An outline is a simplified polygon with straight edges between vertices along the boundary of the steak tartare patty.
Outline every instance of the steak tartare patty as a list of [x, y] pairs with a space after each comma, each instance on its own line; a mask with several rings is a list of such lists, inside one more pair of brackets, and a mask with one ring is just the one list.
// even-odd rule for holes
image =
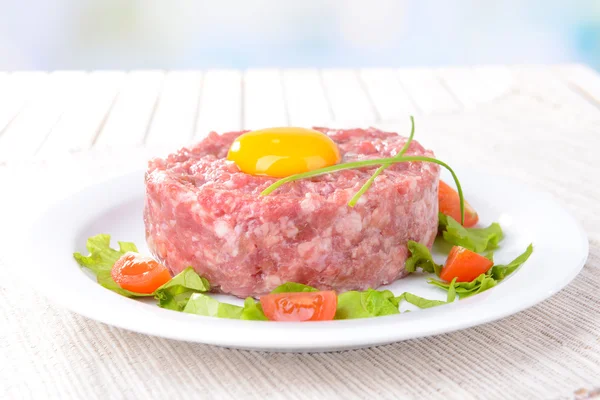
[[[395, 164], [383, 172], [353, 208], [346, 204], [373, 173], [376, 167], [346, 170], [286, 184], [266, 197], [259, 194], [277, 178], [250, 175], [240, 171], [236, 164], [226, 159], [228, 150], [233, 141], [244, 132], [232, 132], [219, 135], [213, 132], [199, 143], [189, 148], [183, 148], [165, 159], [157, 158], [150, 161], [146, 177], [146, 198], [144, 214], [147, 242], [154, 256], [176, 274], [190, 266], [211, 282], [212, 290], [242, 297], [263, 295], [284, 282], [298, 282], [326, 290], [363, 290], [390, 283], [406, 275], [404, 265], [408, 255], [407, 240], [413, 240], [431, 247], [438, 228], [438, 193], [439, 168], [436, 164], [424, 162], [407, 162]], [[318, 128], [337, 144], [344, 162], [395, 156], [408, 139], [396, 134], [373, 129], [334, 130]], [[406, 154], [433, 157], [433, 153], [413, 140]]]

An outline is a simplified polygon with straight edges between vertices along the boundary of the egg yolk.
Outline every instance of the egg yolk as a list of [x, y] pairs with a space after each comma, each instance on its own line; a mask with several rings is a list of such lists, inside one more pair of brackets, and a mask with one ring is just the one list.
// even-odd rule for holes
[[227, 159], [235, 162], [242, 172], [254, 175], [266, 175], [274, 177], [283, 177], [329, 166], [336, 164], [340, 161], [340, 153], [335, 143], [327, 135], [311, 129], [292, 127], [283, 127], [252, 131], [241, 135], [233, 143], [228, 151]]

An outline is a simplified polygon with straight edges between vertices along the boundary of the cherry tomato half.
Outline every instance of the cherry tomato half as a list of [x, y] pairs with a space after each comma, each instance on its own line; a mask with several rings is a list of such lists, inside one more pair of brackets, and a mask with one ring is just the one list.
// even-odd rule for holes
[[113, 266], [111, 270], [111, 275], [114, 281], [123, 289], [138, 293], [151, 294], [159, 287], [170, 280], [171, 276], [167, 268], [153, 259], [149, 257], [142, 256], [136, 253], [128, 252], [119, 258]]
[[447, 260], [441, 271], [440, 278], [449, 282], [456, 278], [457, 278], [457, 282], [469, 282], [473, 280], [483, 273], [485, 273], [492, 267], [493, 262], [487, 258], [463, 247], [459, 246], [454, 246], [451, 250]]
[[337, 294], [333, 291], [319, 291], [317, 292], [279, 293], [262, 296], [260, 300], [263, 310], [267, 318], [272, 321], [316, 321], [331, 320], [334, 318], [337, 306]]
[[[439, 212], [449, 216], [458, 222], [461, 223], [460, 200], [457, 191], [444, 182], [440, 180], [439, 185], [438, 199], [439, 203]], [[465, 207], [465, 218], [463, 226], [468, 227], [474, 226], [478, 221], [478, 213], [465, 201], [464, 205]]]

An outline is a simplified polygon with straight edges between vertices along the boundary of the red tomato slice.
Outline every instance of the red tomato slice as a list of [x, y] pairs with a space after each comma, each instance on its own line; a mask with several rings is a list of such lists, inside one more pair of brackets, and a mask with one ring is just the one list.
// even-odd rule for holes
[[[451, 217], [460, 223], [461, 222], [460, 201], [457, 191], [444, 182], [440, 180], [439, 185], [438, 199], [439, 203], [439, 212]], [[463, 226], [468, 227], [474, 226], [478, 221], [478, 213], [465, 201], [464, 205], [465, 207], [465, 218]]]
[[333, 291], [319, 291], [317, 292], [307, 292], [287, 293], [269, 294], [261, 297], [260, 300], [263, 310], [267, 318], [272, 321], [316, 321], [331, 320], [334, 318], [337, 306], [337, 294]]
[[457, 282], [469, 282], [473, 280], [483, 273], [485, 273], [492, 267], [493, 262], [485, 257], [480, 255], [461, 246], [454, 246], [451, 251], [445, 264], [440, 274], [440, 278], [449, 282], [456, 278], [457, 278]]
[[138, 293], [151, 294], [159, 287], [170, 280], [171, 276], [167, 268], [153, 259], [149, 257], [142, 256], [136, 253], [128, 252], [119, 258], [113, 266], [111, 270], [111, 275], [114, 281], [123, 289]]

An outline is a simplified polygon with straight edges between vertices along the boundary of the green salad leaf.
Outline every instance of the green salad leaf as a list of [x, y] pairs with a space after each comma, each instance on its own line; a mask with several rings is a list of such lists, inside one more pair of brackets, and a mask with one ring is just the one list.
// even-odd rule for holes
[[466, 228], [449, 216], [439, 213], [439, 224], [444, 240], [452, 244], [464, 247], [475, 252], [480, 253], [497, 248], [499, 243], [503, 238], [503, 231], [498, 223], [493, 223], [486, 228]]
[[227, 303], [221, 302], [207, 295], [200, 293], [193, 293], [182, 311], [184, 312], [198, 315], [222, 318], [248, 320], [267, 320], [259, 302], [250, 297], [246, 298], [243, 307]]
[[[73, 256], [80, 266], [87, 268], [96, 275], [98, 283], [111, 290], [128, 297], [155, 296], [160, 307], [193, 314], [223, 318], [249, 320], [267, 320], [262, 308], [261, 303], [250, 297], [246, 298], [243, 307], [221, 302], [202, 293], [210, 290], [210, 282], [197, 274], [191, 266], [187, 268], [160, 287], [152, 294], [135, 293], [120, 288], [111, 275], [112, 266], [125, 253], [138, 251], [134, 243], [128, 242], [118, 242], [119, 250], [110, 247], [110, 235], [100, 234], [89, 238], [86, 246], [90, 254], [86, 256], [76, 252]], [[494, 266], [486, 273], [480, 275], [471, 282], [456, 282], [456, 277], [451, 283], [429, 278], [428, 283], [447, 291], [447, 301], [428, 299], [406, 292], [397, 297], [389, 290], [350, 291], [338, 295], [338, 302], [335, 319], [349, 319], [364, 318], [400, 314], [399, 305], [404, 301], [423, 309], [450, 303], [455, 301], [456, 297], [465, 298], [482, 292], [491, 288], [522, 265], [529, 258], [533, 251], [531, 243], [525, 251], [508, 264]], [[440, 214], [440, 226], [445, 240], [449, 243], [462, 246], [477, 252], [489, 251], [485, 256], [493, 262], [493, 252], [488, 250], [494, 249], [504, 236], [499, 225], [495, 223], [484, 229], [464, 228], [450, 217]], [[407, 272], [414, 272], [419, 268], [428, 273], [435, 273], [439, 276], [442, 266], [435, 263], [429, 249], [416, 241], [409, 241], [408, 248], [411, 254], [406, 263]], [[270, 293], [316, 292], [317, 288], [294, 282], [288, 282], [277, 287]]]
[[258, 302], [251, 297], [245, 299], [243, 310], [240, 319], [245, 320], [261, 320], [265, 321], [269, 319], [267, 319], [264, 313], [260, 302]]
[[110, 247], [111, 236], [107, 234], [101, 234], [90, 237], [87, 241], [86, 246], [90, 254], [87, 257], [78, 252], [72, 254], [79, 265], [88, 269], [95, 275], [98, 283], [108, 289], [127, 297], [138, 297], [151, 296], [152, 294], [137, 293], [123, 289], [112, 279], [111, 272], [112, 267], [117, 260], [123, 255], [128, 252], [138, 252], [137, 247], [132, 242], [118, 242], [119, 246], [119, 251]]
[[349, 291], [338, 295], [338, 302], [335, 319], [349, 319], [364, 318], [388, 315], [399, 314], [398, 303], [392, 292], [388, 290], [380, 291], [369, 289], [366, 291]]
[[456, 277], [453, 281], [448, 284], [448, 293], [446, 301], [438, 300], [432, 300], [424, 298], [408, 292], [403, 293], [397, 297], [399, 303], [405, 301], [418, 307], [419, 308], [424, 309], [451, 303], [455, 301], [456, 297], [456, 289], [455, 291]]
[[205, 316], [233, 319], [240, 319], [243, 311], [243, 307], [221, 302], [201, 293], [193, 293], [189, 299], [182, 312]]
[[302, 292], [315, 292], [319, 290], [315, 288], [307, 285], [293, 282], [287, 282], [277, 287], [271, 291], [271, 294], [285, 293]]
[[533, 251], [533, 246], [531, 243], [527, 248], [524, 253], [523, 253], [517, 257], [507, 265], [501, 265], [493, 266], [488, 273], [493, 279], [500, 281], [513, 272], [525, 262], [529, 258]]
[[[477, 278], [470, 282], [456, 282], [453, 288], [460, 299], [465, 298], [480, 293], [493, 287], [497, 284], [497, 281], [493, 278], [485, 274], [480, 274]], [[451, 283], [441, 281], [434, 279], [428, 279], [428, 283], [448, 291], [450, 291]]]
[[406, 271], [410, 273], [415, 272], [417, 268], [421, 268], [424, 272], [433, 273], [439, 276], [442, 266], [435, 263], [429, 249], [425, 245], [411, 240], [412, 241], [408, 241], [408, 248], [411, 254], [411, 256], [406, 260], [405, 267]]
[[436, 300], [432, 300], [424, 298], [408, 292], [404, 292], [399, 296], [397, 298], [400, 302], [405, 301], [418, 307], [424, 309], [446, 304], [446, 301]]
[[160, 307], [179, 311], [183, 310], [191, 297], [193, 293], [206, 292], [210, 290], [210, 285], [207, 280], [196, 273], [192, 267], [188, 267], [174, 277], [169, 281], [154, 291], [154, 296], [158, 301]]
[[[479, 275], [477, 278], [470, 282], [456, 282], [454, 290], [460, 299], [480, 293], [493, 287], [499, 282], [513, 272], [529, 258], [533, 251], [533, 246], [530, 244], [524, 252], [508, 264], [506, 265], [497, 265], [492, 267], [487, 273]], [[428, 283], [446, 290], [450, 290], [451, 284], [434, 279], [429, 279]]]

